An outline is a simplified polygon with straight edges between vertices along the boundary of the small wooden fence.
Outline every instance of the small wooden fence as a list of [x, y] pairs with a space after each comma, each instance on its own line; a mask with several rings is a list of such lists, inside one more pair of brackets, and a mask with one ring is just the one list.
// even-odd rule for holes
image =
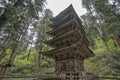
[[[27, 76], [17, 76], [15, 77], [11, 76], [7, 76], [2, 79], [3, 80], [43, 80], [45, 79], [40, 77], [36, 77], [34, 76], [35, 77]], [[101, 80], [120, 80], [120, 76], [100, 76]], [[1, 80], [1, 79], [0, 78], [0, 80]]]
[[102, 80], [120, 80], [120, 76], [100, 76]]
[[[4, 76], [2, 80], [39, 80], [37, 79], [41, 80], [43, 80], [38, 78], [40, 77], [36, 77], [26, 76], [6, 76], [5, 78]], [[1, 80], [1, 79], [0, 78], [0, 80]]]

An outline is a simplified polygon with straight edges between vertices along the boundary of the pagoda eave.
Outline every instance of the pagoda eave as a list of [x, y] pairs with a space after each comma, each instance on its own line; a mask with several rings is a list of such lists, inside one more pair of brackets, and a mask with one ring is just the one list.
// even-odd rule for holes
[[44, 41], [44, 43], [48, 45], [49, 46], [50, 46], [54, 48], [57, 47], [55, 45], [48, 42], [49, 41]]
[[74, 49], [78, 47], [79, 48], [80, 47], [81, 49], [78, 51], [85, 54], [83, 55], [86, 55], [85, 59], [86, 58], [88, 58], [94, 56], [94, 54], [89, 48], [85, 48], [85, 46], [83, 47], [84, 46], [81, 47], [80, 44], [81, 46], [81, 42], [78, 43], [70, 46], [69, 46], [61, 48], [50, 50], [52, 51], [43, 52], [43, 54], [49, 57], [56, 58], [54, 56], [58, 54], [63, 53], [66, 51], [68, 51]]
[[60, 30], [64, 28], [69, 27], [69, 24], [70, 26], [73, 22], [74, 24], [74, 20], [75, 19], [71, 20], [62, 26], [59, 27], [52, 30], [46, 33], [52, 35], [53, 35], [59, 31]]
[[[46, 41], [46, 44], [54, 44], [52, 43], [56, 42], [60, 40], [64, 40], [63, 39], [68, 37], [72, 35], [71, 34], [75, 33], [75, 32], [79, 32], [77, 30], [73, 30], [59, 37], [51, 39], [51, 40]], [[78, 34], [79, 34], [80, 33], [78, 33]]]
[[82, 36], [84, 37], [80, 36], [83, 34], [78, 30], [80, 29], [75, 29], [71, 31], [66, 33], [66, 34], [63, 35], [59, 37], [51, 39], [52, 40], [45, 41], [45, 44], [49, 44], [47, 45], [51, 46], [55, 48], [56, 47], [56, 43], [58, 43], [60, 41], [64, 41], [64, 40], [69, 38], [71, 36], [75, 34], [76, 34], [80, 37], [83, 38], [83, 42], [84, 41], [86, 45], [90, 45], [89, 41], [87, 40], [85, 35]]
[[[85, 33], [86, 34], [84, 30], [79, 27], [83, 25], [78, 24], [78, 23], [75, 19], [71, 20], [74, 21], [74, 25], [76, 25], [76, 32], [78, 32], [78, 34], [83, 36], [87, 44], [90, 45], [89, 43], [90, 43], [86, 38], [86, 37]], [[62, 27], [59, 28], [56, 28], [56, 29], [49, 32], [47, 33], [50, 34], [51, 36], [55, 36], [53, 35], [57, 33], [55, 32], [59, 32], [55, 30], [58, 30]], [[55, 40], [59, 41], [57, 39], [59, 38], [55, 39], [52, 39], [48, 41], [48, 44], [50, 44], [54, 42], [57, 41]], [[64, 34], [63, 36], [66, 35], [68, 33]], [[73, 31], [73, 30], [72, 29], [72, 31]], [[83, 33], [84, 33], [85, 34], [83, 34]], [[61, 37], [62, 37], [62, 36], [61, 35]], [[67, 36], [65, 36], [65, 37], [66, 37]], [[52, 42], [52, 41], [53, 41], [53, 42]]]
[[[76, 26], [76, 28], [77, 28], [81, 30], [81, 28], [82, 28], [83, 31], [82, 32], [85, 33], [84, 29], [82, 28], [83, 25], [79, 24], [79, 22], [77, 20], [73, 18], [72, 20], [68, 21], [67, 23], [63, 25], [58, 27], [58, 28], [56, 28], [48, 32], [47, 33], [54, 36], [58, 32], [65, 29], [68, 29], [71, 27], [74, 29], [74, 27]], [[81, 28], [80, 27], [81, 27]]]

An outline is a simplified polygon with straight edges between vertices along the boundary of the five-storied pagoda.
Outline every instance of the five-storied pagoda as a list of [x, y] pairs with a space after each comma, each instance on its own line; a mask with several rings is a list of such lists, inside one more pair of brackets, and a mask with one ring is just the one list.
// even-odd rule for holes
[[53, 23], [49, 26], [53, 29], [47, 33], [52, 36], [52, 39], [49, 40], [45, 42], [48, 45], [54, 48], [53, 50], [48, 51], [44, 52], [44, 55], [51, 58], [55, 59], [56, 64], [55, 69], [55, 73], [57, 76], [62, 78], [66, 80], [86, 80], [85, 76], [84, 65], [84, 59], [94, 56], [94, 53], [90, 50], [88, 46], [90, 45], [89, 42], [86, 37], [86, 32], [85, 34], [84, 28], [80, 19], [73, 8], [71, 4], [70, 6], [63, 11], [58, 15], [55, 17], [51, 19]]

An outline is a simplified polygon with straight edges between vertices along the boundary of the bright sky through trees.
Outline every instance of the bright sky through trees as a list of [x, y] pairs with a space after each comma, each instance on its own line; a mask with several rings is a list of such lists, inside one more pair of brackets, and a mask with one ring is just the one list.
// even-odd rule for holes
[[47, 0], [47, 8], [51, 9], [53, 12], [54, 16], [55, 16], [60, 13], [60, 12], [66, 8], [71, 4], [72, 4], [75, 10], [79, 16], [83, 15], [85, 12], [86, 14], [86, 12], [85, 8], [82, 7], [81, 0]]

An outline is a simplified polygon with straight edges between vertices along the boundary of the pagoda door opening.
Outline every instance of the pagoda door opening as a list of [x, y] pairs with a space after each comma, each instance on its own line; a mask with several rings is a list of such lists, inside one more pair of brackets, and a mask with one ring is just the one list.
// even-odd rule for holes
[[66, 62], [62, 62], [61, 71], [66, 70]]

